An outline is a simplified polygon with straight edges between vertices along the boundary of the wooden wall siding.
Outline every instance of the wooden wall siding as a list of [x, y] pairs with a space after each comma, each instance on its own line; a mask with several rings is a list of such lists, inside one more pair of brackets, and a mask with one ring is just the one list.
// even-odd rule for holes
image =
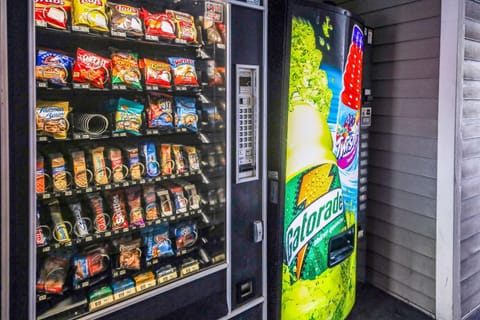
[[457, 178], [459, 182], [461, 192], [460, 235], [460, 255], [461, 259], [460, 272], [461, 313], [464, 317], [480, 306], [480, 172], [480, 3], [468, 0], [465, 3], [465, 21], [463, 75], [463, 100], [459, 130], [461, 141], [459, 148], [460, 177]]
[[374, 28], [374, 42], [372, 76], [372, 91], [374, 98], [373, 120], [369, 140], [369, 163], [367, 251], [367, 280], [376, 286], [415, 305], [420, 309], [433, 315], [435, 311], [435, 265], [437, 146], [440, 32], [440, 22], [441, 0], [336, 0], [337, 4], [359, 15], [370, 26]]

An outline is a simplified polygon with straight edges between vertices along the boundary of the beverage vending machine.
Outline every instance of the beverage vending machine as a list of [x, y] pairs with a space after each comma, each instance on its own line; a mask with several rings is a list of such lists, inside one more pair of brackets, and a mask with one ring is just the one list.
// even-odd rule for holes
[[10, 211], [9, 308], [10, 318], [27, 319], [218, 319], [246, 315], [256, 319], [265, 317], [266, 244], [263, 233], [266, 203], [263, 194], [266, 189], [264, 151], [265, 56], [266, 4], [260, 1], [122, 0], [46, 0], [12, 1], [7, 2], [10, 145]]
[[345, 319], [355, 303], [359, 149], [362, 101], [362, 74], [364, 54], [371, 32], [346, 10], [316, 1], [299, 1], [271, 1], [269, 8], [269, 106], [268, 110], [269, 128], [268, 174], [269, 184], [268, 216], [269, 252], [269, 314], [275, 319]]

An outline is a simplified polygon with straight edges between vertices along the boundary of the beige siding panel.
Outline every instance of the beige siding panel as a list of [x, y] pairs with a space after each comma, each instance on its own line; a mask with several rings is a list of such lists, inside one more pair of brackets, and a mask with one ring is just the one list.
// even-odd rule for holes
[[369, 180], [370, 182], [380, 186], [389, 187], [393, 189], [408, 192], [434, 200], [436, 199], [436, 180], [432, 178], [422, 177], [410, 174], [382, 168], [378, 168], [371, 168], [370, 172], [375, 173], [370, 175]]
[[429, 138], [436, 138], [437, 132], [437, 120], [422, 119], [410, 118], [401, 118], [385, 117], [377, 115], [374, 120], [372, 124], [372, 131], [379, 133], [393, 134], [407, 136], [411, 136]]
[[416, 157], [414, 156], [381, 151], [375, 150], [370, 150], [369, 159], [369, 163], [371, 166], [383, 168], [421, 176], [424, 177], [436, 178], [436, 160]]
[[430, 38], [428, 39], [410, 41], [384, 45], [375, 46], [373, 53], [373, 62], [376, 63], [392, 61], [407, 60], [420, 59], [435, 58], [439, 58], [439, 48], [440, 42], [439, 38]]
[[376, 133], [370, 133], [369, 147], [376, 150], [387, 151], [431, 159], [436, 159], [437, 151], [436, 139], [430, 138], [424, 138], [408, 136], [401, 136], [392, 134]]
[[383, 98], [375, 96], [375, 91], [374, 93], [375, 98], [373, 112], [375, 120], [377, 115], [382, 115], [395, 117], [399, 117], [423, 119], [437, 119], [438, 115], [438, 98]]
[[388, 80], [397, 79], [401, 80], [410, 79], [427, 79], [438, 78], [439, 72], [439, 63], [438, 58], [429, 58], [431, 59], [408, 60], [404, 60], [392, 62], [379, 63], [372, 67], [372, 80]]
[[375, 29], [375, 34], [374, 41], [375, 45], [397, 43], [395, 42], [400, 42], [416, 40], [438, 37], [438, 31], [440, 27], [440, 17], [438, 16], [433, 17], [411, 22], [392, 25]]

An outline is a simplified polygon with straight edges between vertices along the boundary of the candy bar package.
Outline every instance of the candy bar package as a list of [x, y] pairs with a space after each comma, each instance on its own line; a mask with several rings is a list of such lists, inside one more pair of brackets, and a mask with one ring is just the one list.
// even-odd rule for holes
[[85, 83], [96, 88], [103, 89], [106, 85], [110, 79], [110, 72], [111, 60], [89, 51], [79, 48], [77, 50], [76, 61], [73, 68], [73, 81], [77, 83]]
[[140, 162], [139, 152], [137, 147], [129, 146], [124, 149], [126, 153], [127, 157], [127, 161], [131, 180], [138, 180], [142, 177], [145, 170], [145, 169], [144, 165]]
[[195, 60], [189, 58], [179, 57], [169, 57], [170, 66], [173, 74], [173, 81], [174, 85], [179, 86], [193, 86], [195, 87], [199, 85], [197, 77], [195, 66]]
[[36, 193], [44, 193], [47, 189], [47, 184], [45, 172], [45, 161], [44, 157], [39, 154], [37, 154], [36, 167]]
[[93, 30], [105, 32], [109, 32], [108, 23], [108, 18], [106, 12], [106, 2], [108, 1], [102, 0], [73, 0], [73, 4], [72, 23], [73, 26], [82, 26], [87, 27]]
[[99, 185], [104, 185], [110, 183], [111, 169], [106, 166], [105, 158], [104, 153], [104, 147], [97, 147], [89, 150], [90, 155], [91, 159], [91, 163], [93, 164], [93, 174], [95, 183]]
[[179, 174], [183, 174], [187, 172], [187, 163], [181, 145], [172, 145], [172, 150], [174, 158], [175, 164], [176, 173]]
[[148, 118], [148, 128], [169, 129], [173, 128], [174, 124], [173, 106], [172, 97], [168, 95], [160, 94], [153, 94], [149, 94], [148, 99], [149, 103], [146, 111]]
[[125, 33], [126, 36], [133, 36], [138, 37], [143, 36], [142, 20], [140, 16], [140, 9], [135, 7], [130, 6], [123, 4], [119, 4], [112, 2], [107, 2], [108, 11], [110, 19], [110, 28], [113, 33]]
[[179, 214], [186, 213], [188, 210], [188, 200], [185, 196], [184, 191], [182, 187], [170, 181], [167, 181], [163, 183], [163, 187], [164, 187], [169, 190], [172, 200], [174, 204], [175, 212], [175, 214]]
[[70, 0], [58, 0], [54, 1], [50, 0], [35, 0], [35, 19], [36, 25], [41, 26], [46, 26], [62, 30], [66, 30], [67, 28], [68, 14], [71, 10], [72, 4]]
[[144, 109], [143, 104], [123, 98], [119, 98], [118, 101], [115, 116], [115, 128], [114, 133], [120, 133], [125, 132], [130, 133], [134, 135], [141, 135], [142, 117], [142, 113]]
[[192, 146], [183, 146], [183, 149], [185, 153], [188, 160], [188, 166], [190, 171], [193, 172], [200, 170], [200, 162], [197, 151], [196, 147]]
[[160, 154], [161, 164], [161, 174], [165, 176], [167, 176], [173, 174], [174, 165], [175, 163], [172, 157], [171, 145], [169, 144], [161, 144], [160, 148], [161, 156]]
[[140, 186], [133, 186], [125, 190], [126, 197], [128, 205], [129, 215], [130, 224], [134, 226], [144, 226], [145, 224], [143, 214], [143, 210], [141, 202], [141, 190]]
[[64, 290], [64, 287], [69, 270], [70, 266], [70, 254], [58, 251], [53, 254], [46, 257], [44, 261], [37, 280], [36, 287], [37, 292], [41, 293], [56, 294], [62, 294]]
[[127, 214], [126, 203], [125, 197], [124, 190], [120, 189], [118, 190], [110, 191], [106, 191], [105, 194], [108, 204], [112, 219], [112, 230], [116, 230], [128, 227], [129, 225], [127, 218]]
[[191, 131], [196, 132], [198, 131], [198, 118], [196, 106], [196, 99], [189, 97], [180, 97], [178, 96], [174, 98], [176, 111], [176, 117], [177, 121], [176, 123], [176, 127], [181, 128], [185, 128]]
[[87, 280], [107, 271], [110, 265], [110, 257], [108, 254], [108, 249], [106, 245], [96, 245], [87, 248], [81, 253], [76, 255], [73, 259], [73, 264], [75, 271], [73, 278], [73, 282], [74, 286], [80, 285], [83, 281]]
[[103, 199], [98, 192], [93, 193], [86, 194], [86, 197], [93, 215], [93, 223], [95, 231], [98, 233], [104, 232], [108, 230], [110, 225], [110, 219], [109, 215], [105, 213]]
[[74, 150], [70, 152], [71, 160], [72, 158], [73, 176], [73, 182], [77, 188], [84, 188], [88, 187], [89, 183], [92, 178], [92, 172], [87, 169], [86, 162], [85, 154], [83, 150]]
[[173, 213], [173, 207], [171, 199], [168, 190], [161, 187], [157, 187], [156, 189], [156, 193], [158, 200], [160, 204], [161, 216], [163, 217], [167, 217], [172, 215]]
[[80, 201], [77, 198], [73, 197], [68, 199], [68, 206], [71, 212], [74, 219], [73, 232], [78, 238], [84, 238], [90, 234], [91, 220], [85, 214]]
[[171, 73], [170, 66], [167, 62], [153, 60], [146, 58], [144, 58], [139, 60], [139, 65], [143, 73], [146, 85], [157, 86], [161, 88], [170, 89], [171, 87], [172, 76]]
[[124, 85], [128, 88], [140, 90], [142, 89], [140, 68], [138, 62], [138, 54], [125, 51], [118, 51], [114, 50], [111, 55], [112, 81], [112, 86], [119, 85]]
[[59, 86], [63, 87], [67, 85], [67, 80], [70, 73], [72, 69], [74, 59], [64, 54], [47, 50], [37, 50], [37, 56], [35, 70], [36, 80], [45, 81], [52, 85]]
[[124, 181], [128, 175], [128, 167], [123, 164], [122, 150], [118, 148], [112, 147], [107, 149], [107, 157], [112, 173], [112, 181], [115, 183], [119, 183]]
[[195, 210], [200, 208], [200, 197], [198, 193], [195, 185], [191, 183], [184, 180], [176, 180], [176, 183], [182, 186], [186, 195], [188, 202], [190, 211], [191, 210]]
[[140, 270], [140, 265], [141, 251], [140, 247], [141, 243], [141, 239], [127, 240], [122, 240], [117, 242], [116, 246], [118, 250], [119, 257], [118, 258], [118, 268], [121, 269], [136, 270]]
[[144, 242], [146, 247], [146, 251], [145, 255], [147, 263], [153, 259], [163, 257], [173, 256], [174, 254], [171, 244], [171, 241], [168, 236], [169, 233], [168, 224], [163, 224], [156, 227], [150, 231], [145, 234], [144, 238]]
[[40, 209], [38, 205], [37, 204], [36, 213], [36, 244], [39, 248], [40, 247], [48, 245], [49, 238], [50, 234], [50, 229], [47, 225], [42, 225], [40, 219]]
[[146, 173], [148, 177], [155, 177], [159, 175], [160, 173], [160, 165], [158, 161], [157, 160], [156, 147], [154, 143], [152, 142], [145, 142], [147, 143], [142, 143], [140, 146], [140, 155], [142, 159], [145, 164], [146, 169]]
[[175, 31], [176, 29], [173, 15], [169, 13], [151, 13], [142, 7], [141, 16], [144, 20], [145, 30], [145, 34], [148, 36], [154, 36], [158, 37], [163, 40], [172, 40], [176, 38], [176, 34]]
[[145, 206], [145, 218], [147, 221], [152, 220], [158, 219], [160, 215], [160, 211], [159, 206], [156, 200], [155, 186], [152, 184], [147, 184], [142, 186], [144, 204]]
[[70, 185], [71, 177], [70, 173], [67, 173], [65, 159], [61, 153], [54, 153], [47, 155], [50, 161], [50, 165], [52, 177], [53, 191], [63, 191], [67, 190]]

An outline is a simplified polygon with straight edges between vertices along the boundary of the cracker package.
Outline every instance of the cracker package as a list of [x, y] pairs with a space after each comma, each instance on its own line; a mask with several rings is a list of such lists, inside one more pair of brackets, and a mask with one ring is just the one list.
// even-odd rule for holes
[[66, 86], [69, 73], [71, 72], [74, 59], [64, 54], [47, 50], [38, 50], [35, 69], [36, 79], [40, 81], [45, 81], [52, 85], [59, 86]]

